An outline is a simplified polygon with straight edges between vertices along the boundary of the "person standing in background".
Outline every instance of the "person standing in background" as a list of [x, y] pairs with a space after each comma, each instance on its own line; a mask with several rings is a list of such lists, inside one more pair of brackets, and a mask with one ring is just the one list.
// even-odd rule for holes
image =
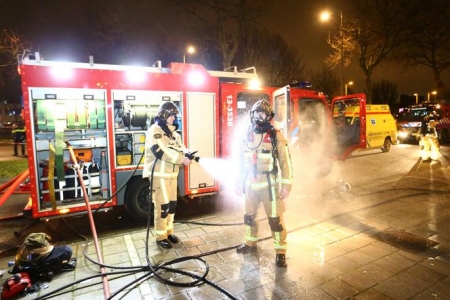
[[25, 152], [26, 130], [22, 122], [18, 123], [13, 124], [12, 137], [14, 144], [14, 152], [13, 156], [18, 156], [18, 150], [20, 144], [21, 150], [21, 154], [24, 158], [26, 156]]

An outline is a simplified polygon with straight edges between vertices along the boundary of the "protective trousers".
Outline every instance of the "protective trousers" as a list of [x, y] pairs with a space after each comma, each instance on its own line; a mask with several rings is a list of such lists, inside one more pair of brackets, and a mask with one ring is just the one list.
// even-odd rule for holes
[[177, 200], [177, 179], [171, 179], [153, 178], [153, 186], [152, 199], [154, 206], [154, 223], [156, 239], [158, 241], [162, 240], [167, 239], [167, 236], [173, 234], [173, 227], [174, 217], [176, 209]]
[[18, 149], [20, 145], [21, 151], [22, 156], [26, 155], [25, 154], [25, 144], [22, 142], [15, 142], [14, 145], [14, 155], [18, 156]]
[[286, 253], [287, 245], [286, 241], [287, 233], [284, 223], [283, 214], [285, 207], [283, 200], [277, 198], [274, 187], [271, 194], [268, 189], [264, 189], [256, 191], [247, 188], [244, 195], [245, 199], [244, 223], [246, 244], [250, 246], [256, 246], [258, 239], [258, 229], [257, 215], [259, 203], [262, 203], [267, 216], [273, 239], [276, 253], [284, 254]]
[[421, 151], [421, 159], [425, 161], [430, 159], [435, 160], [439, 159], [438, 158], [439, 152], [440, 152], [438, 139], [433, 135], [427, 135], [423, 136], [422, 135], [419, 143]]

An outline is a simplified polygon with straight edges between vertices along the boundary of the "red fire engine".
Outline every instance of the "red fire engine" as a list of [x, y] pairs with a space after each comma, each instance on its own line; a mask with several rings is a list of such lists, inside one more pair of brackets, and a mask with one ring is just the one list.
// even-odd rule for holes
[[401, 110], [399, 117], [399, 122], [401, 126], [401, 130], [399, 132], [399, 139], [402, 141], [418, 141], [421, 124], [424, 120], [426, 116], [432, 115], [436, 122], [436, 132], [438, 138], [441, 143], [446, 143], [450, 141], [450, 103], [446, 101], [442, 101], [438, 102], [425, 102], [409, 106]]
[[438, 118], [437, 122], [436, 127], [437, 132], [439, 141], [442, 143], [446, 143], [450, 142], [450, 103], [448, 102], [444, 102], [439, 105], [437, 113], [437, 118]]
[[[331, 170], [330, 140], [331, 130], [331, 113], [325, 97], [321, 92], [287, 86], [280, 89], [273, 87], [251, 87], [250, 80], [258, 79], [254, 68], [249, 69], [253, 72], [227, 71], [209, 71], [199, 64], [172, 63], [162, 68], [160, 62], [151, 67], [141, 67], [87, 63], [67, 63], [41, 60], [37, 52], [33, 57], [26, 57], [19, 63], [24, 103], [24, 118], [27, 130], [27, 151], [29, 155], [29, 179], [31, 186], [31, 195], [26, 214], [33, 218], [48, 218], [71, 214], [84, 213], [86, 209], [83, 192], [74, 167], [75, 163], [81, 166], [86, 192], [92, 209], [107, 210], [123, 204], [131, 216], [138, 220], [147, 220], [149, 206], [148, 193], [148, 180], [142, 178], [142, 161], [146, 130], [151, 123], [159, 105], [164, 101], [173, 101], [179, 108], [180, 133], [187, 147], [194, 150], [202, 157], [222, 158], [231, 156], [231, 139], [244, 115], [247, 122], [250, 108], [258, 99], [267, 99], [273, 103], [275, 113], [274, 122], [277, 127], [284, 131], [294, 149], [307, 149], [314, 142], [320, 143], [320, 147], [314, 149], [314, 153], [323, 153], [322, 160], [327, 162], [320, 172], [324, 175]], [[179, 195], [191, 198], [217, 194], [220, 190], [219, 182], [196, 163], [188, 167], [179, 175]], [[73, 149], [77, 162], [72, 161], [67, 145]]]

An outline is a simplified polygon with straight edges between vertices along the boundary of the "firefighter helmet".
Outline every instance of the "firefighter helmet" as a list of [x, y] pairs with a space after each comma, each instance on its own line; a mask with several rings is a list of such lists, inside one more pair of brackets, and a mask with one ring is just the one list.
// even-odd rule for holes
[[40, 263], [46, 259], [50, 254], [53, 250], [54, 246], [49, 243], [50, 238], [47, 234], [43, 233], [30, 233], [26, 238], [24, 242], [19, 249], [16, 255], [15, 260], [15, 264], [19, 265], [22, 263], [30, 263], [34, 265]]
[[[250, 114], [252, 126], [252, 128], [254, 132], [259, 134], [268, 131], [271, 125], [270, 124], [270, 120], [274, 117], [274, 113], [272, 107], [268, 101], [264, 99], [263, 99], [256, 102], [255, 103], [252, 107]], [[255, 116], [254, 112], [264, 112], [264, 117], [263, 115], [259, 115]]]
[[[250, 115], [251, 113], [252, 122], [263, 123], [269, 122], [273, 117], [274, 115], [273, 109], [269, 102], [267, 100], [263, 99], [254, 103], [251, 110]], [[262, 119], [254, 119], [254, 112], [264, 112], [266, 116]]]
[[179, 114], [179, 111], [176, 105], [172, 102], [165, 102], [159, 106], [158, 111], [156, 115], [158, 118], [164, 121], [166, 121], [169, 116], [171, 115], [175, 115], [175, 116]]

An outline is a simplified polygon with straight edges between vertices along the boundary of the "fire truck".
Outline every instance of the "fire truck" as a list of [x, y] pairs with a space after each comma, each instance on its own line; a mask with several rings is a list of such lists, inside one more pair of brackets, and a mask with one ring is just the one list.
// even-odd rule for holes
[[449, 117], [450, 109], [450, 103], [446, 101], [442, 101], [438, 102], [425, 102], [407, 107], [402, 110], [399, 116], [400, 127], [398, 139], [403, 142], [412, 141], [418, 141], [420, 128], [425, 117], [431, 114], [436, 118], [436, 131], [438, 138], [441, 143], [446, 143], [450, 141], [450, 121]]
[[[18, 68], [21, 77], [24, 103], [24, 119], [27, 130], [27, 147], [29, 168], [30, 198], [24, 214], [32, 218], [49, 218], [86, 213], [86, 196], [91, 209], [99, 211], [109, 210], [116, 206], [124, 206], [131, 217], [139, 221], [147, 220], [148, 212], [152, 205], [149, 201], [149, 180], [141, 178], [146, 131], [152, 123], [158, 108], [163, 101], [172, 101], [179, 109], [179, 131], [187, 148], [198, 151], [200, 157], [217, 158], [228, 158], [232, 156], [235, 134], [242, 133], [241, 122], [248, 124], [249, 112], [253, 104], [260, 99], [268, 99], [274, 106], [274, 125], [283, 131], [291, 144], [292, 151], [317, 154], [314, 159], [322, 165], [317, 176], [324, 176], [330, 172], [332, 156], [337, 157], [343, 153], [331, 153], [332, 113], [324, 94], [310, 89], [287, 86], [280, 88], [254, 85], [254, 80], [258, 78], [254, 67], [239, 71], [235, 66], [227, 71], [208, 71], [200, 64], [172, 63], [162, 68], [160, 60], [150, 67], [96, 64], [91, 56], [89, 63], [59, 62], [42, 60], [37, 53], [20, 60]], [[217, 195], [221, 189], [220, 182], [197, 163], [181, 170], [178, 181], [179, 197], [191, 198]], [[77, 177], [77, 167], [83, 175]]]

